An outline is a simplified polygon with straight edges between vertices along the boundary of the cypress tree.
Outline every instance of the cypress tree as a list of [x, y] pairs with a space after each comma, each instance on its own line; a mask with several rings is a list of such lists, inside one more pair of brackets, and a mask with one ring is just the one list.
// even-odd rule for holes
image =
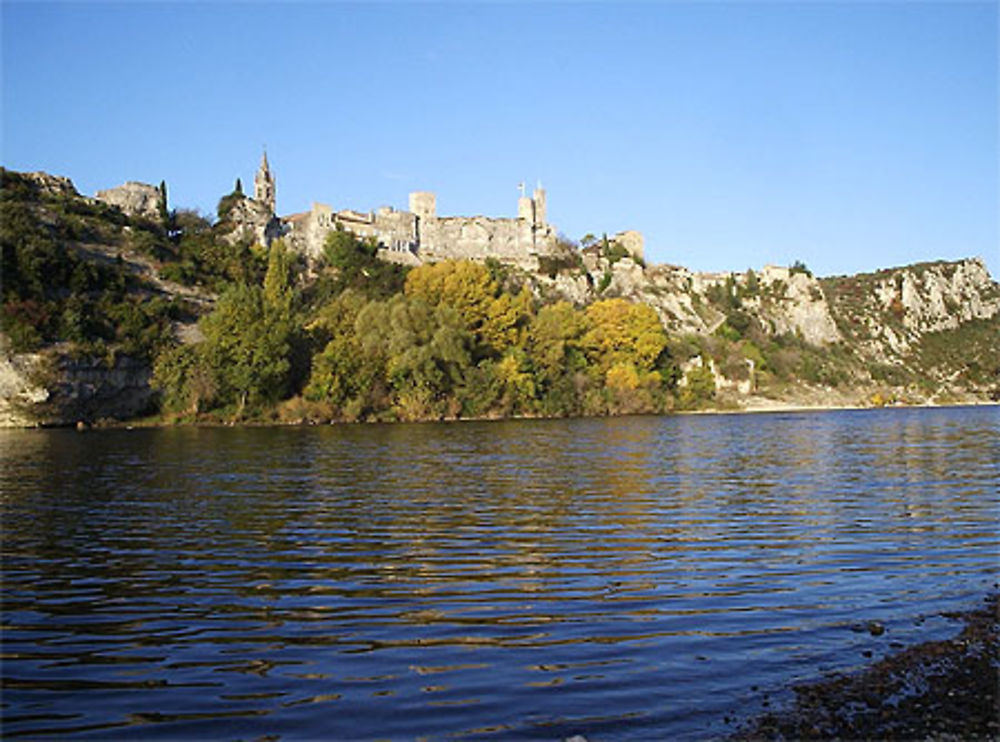
[[169, 228], [170, 219], [167, 204], [167, 189], [165, 180], [161, 180], [159, 187], [160, 202], [159, 203], [159, 214], [161, 222], [165, 228]]

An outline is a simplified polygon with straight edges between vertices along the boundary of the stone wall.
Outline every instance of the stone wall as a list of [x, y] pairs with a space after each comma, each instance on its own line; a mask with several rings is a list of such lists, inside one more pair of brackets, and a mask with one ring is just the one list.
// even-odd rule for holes
[[482, 261], [491, 258], [531, 270], [538, 268], [538, 254], [549, 254], [555, 246], [555, 232], [549, 225], [536, 225], [524, 219], [499, 219], [476, 216], [472, 217], [442, 217], [419, 220], [419, 256], [426, 261], [436, 261], [450, 259], [469, 259]]
[[320, 257], [327, 234], [334, 229], [343, 228], [362, 238], [374, 238], [380, 246], [380, 256], [395, 262], [414, 264], [450, 259], [484, 260], [491, 258], [530, 270], [538, 268], [538, 255], [552, 254], [557, 248], [555, 229], [537, 217], [545, 213], [544, 192], [536, 191], [536, 199], [520, 198], [518, 218], [465, 217], [459, 216], [440, 217], [436, 215], [436, 196], [428, 192], [410, 193], [410, 211], [399, 211], [383, 206], [375, 212], [335, 211], [325, 204], [314, 203], [310, 211], [285, 218], [283, 222], [285, 236], [292, 248], [314, 261]]
[[412, 192], [409, 196], [409, 211], [421, 218], [436, 216], [436, 195], [431, 192]]
[[310, 211], [288, 217], [283, 220], [283, 235], [292, 249], [306, 256], [309, 261], [317, 261], [321, 256], [327, 235], [338, 228], [346, 230], [362, 238], [374, 238], [385, 253], [404, 254], [411, 256], [399, 262], [409, 262], [416, 251], [417, 239], [417, 217], [414, 213], [397, 211], [389, 207], [382, 207], [376, 212], [359, 212], [352, 210], [333, 211], [327, 204], [313, 203]]
[[384, 207], [374, 214], [374, 227], [378, 241], [386, 250], [396, 253], [415, 253], [419, 243], [418, 224], [420, 220], [414, 213], [397, 211], [389, 207]]

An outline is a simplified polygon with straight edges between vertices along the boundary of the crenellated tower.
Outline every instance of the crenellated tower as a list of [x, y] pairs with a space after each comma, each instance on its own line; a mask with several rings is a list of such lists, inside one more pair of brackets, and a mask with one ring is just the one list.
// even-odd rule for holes
[[254, 199], [268, 207], [272, 215], [276, 210], [275, 180], [270, 170], [265, 149], [262, 158], [261, 163], [254, 180]]
[[535, 223], [540, 226], [546, 224], [547, 216], [547, 200], [546, 193], [539, 180], [533, 194], [534, 215]]

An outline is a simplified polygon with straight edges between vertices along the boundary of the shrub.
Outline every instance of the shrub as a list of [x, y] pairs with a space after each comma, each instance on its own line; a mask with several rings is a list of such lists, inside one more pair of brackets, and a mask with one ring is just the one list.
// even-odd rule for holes
[[716, 393], [714, 376], [706, 364], [689, 369], [685, 375], [685, 385], [681, 387], [678, 402], [680, 409], [695, 409], [704, 405], [714, 399]]

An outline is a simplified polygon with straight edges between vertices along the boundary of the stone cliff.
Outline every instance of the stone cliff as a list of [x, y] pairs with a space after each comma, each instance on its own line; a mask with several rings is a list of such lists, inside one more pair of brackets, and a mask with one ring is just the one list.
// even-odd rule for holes
[[1000, 292], [981, 259], [974, 258], [952, 263], [943, 262], [918, 264], [871, 274], [824, 279], [823, 283], [845, 335], [875, 356], [892, 357], [908, 353], [925, 334], [956, 329], [968, 321], [994, 318], [1000, 311]]
[[151, 372], [148, 364], [120, 355], [109, 365], [105, 360], [91, 357], [74, 357], [54, 349], [41, 353], [19, 354], [11, 352], [5, 338], [0, 333], [0, 427], [66, 426], [82, 421], [88, 424], [105, 420], [126, 420], [151, 411], [155, 402], [154, 393], [149, 384]]
[[[576, 267], [533, 276], [532, 285], [538, 296], [566, 299], [581, 306], [604, 297], [619, 296], [654, 307], [670, 334], [695, 338], [700, 349], [681, 359], [685, 372], [698, 368], [710, 369], [717, 391], [738, 407], [759, 392], [798, 400], [802, 405], [866, 405], [875, 401], [903, 400], [913, 402], [1000, 400], [1000, 288], [979, 258], [898, 267], [871, 274], [816, 279], [807, 270], [772, 266], [739, 273], [700, 273], [670, 265], [645, 266], [627, 257], [616, 259], [590, 254]], [[767, 350], [773, 362], [761, 364], [760, 349]], [[770, 384], [757, 383], [768, 376]]]

